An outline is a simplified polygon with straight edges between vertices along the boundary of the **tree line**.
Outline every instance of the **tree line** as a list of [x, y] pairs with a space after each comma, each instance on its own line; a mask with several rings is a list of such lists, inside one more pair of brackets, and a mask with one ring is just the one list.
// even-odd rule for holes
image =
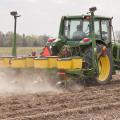
[[[46, 35], [38, 35], [40, 36], [36, 35], [29, 35], [21, 34], [23, 35], [17, 34], [16, 39], [17, 37], [17, 47], [37, 47], [44, 46], [46, 43], [49, 37]], [[0, 31], [0, 47], [11, 47], [13, 42], [14, 33], [12, 32], [10, 32], [4, 33]], [[119, 42], [120, 44], [120, 31], [116, 31], [115, 34], [115, 40]]]
[[[23, 34], [23, 35], [18, 34], [16, 35], [17, 41], [17, 47], [37, 47], [44, 46], [46, 43], [48, 39], [48, 36], [46, 35], [27, 35]], [[8, 32], [6, 33], [0, 32], [0, 47], [11, 47], [13, 43], [13, 41], [14, 33], [12, 32]]]

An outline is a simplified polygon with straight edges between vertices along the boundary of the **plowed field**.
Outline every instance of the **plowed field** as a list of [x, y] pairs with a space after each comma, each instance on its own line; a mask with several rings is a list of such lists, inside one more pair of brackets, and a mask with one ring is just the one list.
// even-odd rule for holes
[[80, 90], [69, 91], [51, 92], [44, 92], [34, 93], [14, 95], [5, 96], [1, 95], [0, 100], [0, 120], [107, 120], [120, 119], [120, 75], [115, 75], [117, 76], [113, 76], [113, 80], [111, 84], [99, 86], [83, 87], [82, 86]]

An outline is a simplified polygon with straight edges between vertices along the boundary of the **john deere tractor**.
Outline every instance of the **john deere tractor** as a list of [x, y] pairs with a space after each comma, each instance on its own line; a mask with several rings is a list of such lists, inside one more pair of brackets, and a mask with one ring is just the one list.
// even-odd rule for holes
[[[5, 57], [0, 58], [0, 67], [5, 69], [6, 71], [6, 67], [12, 68], [13, 70], [17, 71], [16, 76], [18, 77], [19, 74], [21, 69], [23, 70], [23, 75], [25, 79], [25, 73], [29, 74], [30, 79], [35, 78], [35, 84], [38, 77], [38, 81], [45, 81], [46, 77], [47, 76], [51, 84], [58, 85], [72, 85], [75, 83], [83, 83], [92, 84], [90, 83], [104, 84], [109, 83], [112, 78], [112, 75], [115, 74], [115, 70], [119, 70], [120, 68], [120, 43], [118, 43], [112, 40], [112, 33], [114, 37], [112, 23], [112, 18], [93, 15], [96, 10], [96, 6], [89, 9], [89, 13], [87, 15], [75, 16], [63, 16], [61, 20], [58, 38], [57, 39], [51, 38], [49, 38], [47, 43], [42, 52], [40, 57], [32, 56], [20, 57], [12, 57], [14, 58], [7, 57], [3, 58]], [[9, 73], [8, 71], [7, 74]]]
[[65, 83], [69, 83], [70, 81], [74, 81], [79, 82], [77, 81], [82, 81], [86, 83], [93, 83], [104, 84], [109, 83], [112, 78], [112, 74], [115, 74], [114, 69], [115, 71], [115, 68], [119, 69], [120, 67], [120, 45], [114, 44], [113, 45], [112, 38], [112, 18], [93, 15], [96, 10], [96, 7], [93, 7], [89, 9], [89, 13], [87, 15], [75, 16], [63, 16], [61, 20], [58, 39], [51, 38], [49, 39], [48, 40], [47, 44], [43, 51], [42, 56], [56, 56], [60, 57], [56, 60], [58, 61], [57, 66], [58, 64], [57, 74], [60, 79], [56, 82]]

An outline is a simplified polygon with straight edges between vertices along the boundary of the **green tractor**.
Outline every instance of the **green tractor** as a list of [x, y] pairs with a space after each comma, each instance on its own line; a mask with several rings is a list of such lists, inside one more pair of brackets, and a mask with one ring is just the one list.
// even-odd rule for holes
[[[82, 61], [81, 64], [78, 64], [77, 61], [73, 64], [76, 64], [76, 69], [66, 69], [62, 68], [58, 69], [56, 73], [59, 78], [59, 80], [55, 83], [69, 83], [72, 81], [77, 81], [75, 82], [81, 81], [84, 83], [93, 83], [104, 84], [109, 83], [112, 78], [112, 75], [115, 74], [115, 70], [119, 69], [120, 67], [120, 45], [113, 43], [112, 38], [112, 18], [93, 15], [96, 10], [96, 7], [93, 7], [89, 9], [89, 13], [87, 15], [75, 16], [63, 16], [61, 20], [58, 39], [50, 38], [47, 43], [42, 54], [42, 56], [58, 56], [63, 62], [68, 61], [62, 66], [66, 66], [66, 64], [68, 64], [69, 60], [75, 58]], [[45, 53], [45, 49], [48, 49], [48, 53], [46, 55]]]

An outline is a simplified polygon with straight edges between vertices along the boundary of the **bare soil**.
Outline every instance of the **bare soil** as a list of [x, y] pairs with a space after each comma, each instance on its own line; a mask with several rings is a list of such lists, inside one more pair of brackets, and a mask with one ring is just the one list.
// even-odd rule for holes
[[14, 95], [6, 96], [1, 95], [0, 100], [0, 120], [115, 120], [120, 119], [120, 75], [114, 75], [111, 83], [106, 85], [96, 86], [86, 87], [82, 87], [78, 90], [69, 91], [51, 92], [44, 92], [34, 93]]

